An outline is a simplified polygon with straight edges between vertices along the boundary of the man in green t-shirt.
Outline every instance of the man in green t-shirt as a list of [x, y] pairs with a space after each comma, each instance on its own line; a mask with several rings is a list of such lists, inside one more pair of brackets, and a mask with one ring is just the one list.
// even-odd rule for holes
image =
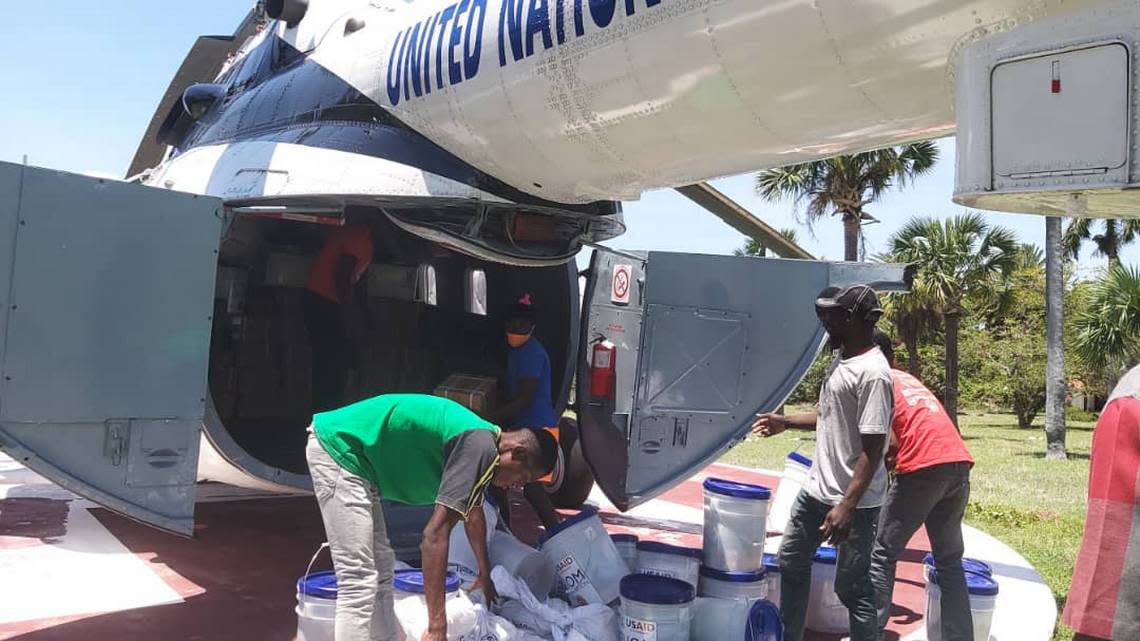
[[335, 641], [392, 641], [397, 636], [392, 591], [394, 556], [386, 531], [380, 498], [412, 505], [436, 505], [423, 534], [422, 559], [429, 628], [422, 641], [446, 640], [445, 583], [450, 531], [462, 519], [478, 564], [479, 576], [475, 585], [490, 601], [495, 599], [486, 544], [486, 525], [481, 507], [488, 483], [500, 487], [523, 486], [552, 471], [557, 455], [557, 444], [550, 434], [536, 430], [504, 432], [458, 403], [435, 396], [406, 394], [378, 396], [346, 407], [314, 416], [306, 455], [314, 489], [326, 529], [338, 583], [335, 623]]

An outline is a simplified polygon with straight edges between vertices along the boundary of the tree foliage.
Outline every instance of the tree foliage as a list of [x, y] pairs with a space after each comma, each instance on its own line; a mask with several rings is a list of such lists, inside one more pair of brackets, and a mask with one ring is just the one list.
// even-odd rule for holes
[[957, 417], [959, 328], [962, 318], [970, 311], [966, 301], [989, 307], [997, 305], [1001, 286], [1018, 265], [1019, 246], [1013, 232], [1002, 227], [991, 226], [976, 212], [941, 220], [930, 218], [913, 218], [889, 239], [890, 252], [884, 257], [890, 261], [915, 264], [918, 269], [910, 293], [901, 295], [899, 304], [911, 309], [928, 310], [940, 316], [945, 339], [945, 392], [942, 400], [951, 417]]
[[845, 260], [857, 261], [861, 223], [869, 217], [865, 208], [894, 186], [904, 186], [913, 179], [929, 172], [938, 159], [938, 148], [933, 142], [925, 141], [896, 147], [796, 164], [763, 171], [757, 176], [756, 189], [758, 194], [769, 201], [788, 199], [802, 207], [809, 227], [819, 220], [834, 215], [841, 216], [845, 229]]
[[1088, 296], [1087, 306], [1078, 313], [1075, 323], [1075, 352], [1083, 363], [1093, 370], [1104, 372], [1110, 376], [1140, 360], [1140, 270], [1115, 263], [1092, 286]]
[[[1073, 218], [1063, 234], [1062, 244], [1065, 254], [1073, 259], [1079, 259], [1082, 243], [1092, 242], [1095, 248], [1093, 255], [1107, 258], [1110, 263], [1119, 262], [1119, 253], [1124, 247], [1140, 237], [1140, 220], [1136, 219], [1119, 220], [1114, 219]], [[1094, 225], [1101, 227], [1101, 234], [1094, 233]]]
[[[734, 250], [733, 256], [766, 257], [770, 249], [759, 240], [754, 238], [748, 238], [743, 247]], [[782, 228], [777, 231], [783, 238], [793, 243], [797, 243], [797, 234], [795, 229], [791, 228]]]
[[991, 307], [987, 320], [975, 324], [963, 333], [962, 360], [963, 400], [997, 409], [1012, 410], [1017, 417], [1019, 427], [1028, 428], [1046, 405], [1045, 276], [1042, 266], [1029, 261], [1021, 263], [1004, 281], [1000, 298], [1004, 304], [1000, 315], [995, 315]]

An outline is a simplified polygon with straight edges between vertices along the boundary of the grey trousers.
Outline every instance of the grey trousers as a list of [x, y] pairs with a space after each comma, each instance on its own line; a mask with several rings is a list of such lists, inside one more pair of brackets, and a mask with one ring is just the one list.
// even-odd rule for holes
[[393, 590], [392, 585], [395, 556], [388, 539], [379, 493], [374, 484], [345, 470], [328, 455], [314, 435], [310, 433], [306, 454], [307, 461], [327, 536], [337, 579], [338, 589], [335, 617], [335, 641], [395, 641], [397, 624], [393, 608]]
[[[785, 627], [784, 641], [802, 641], [810, 592], [813, 556], [823, 541], [820, 528], [832, 507], [801, 491], [795, 504], [779, 550], [779, 562], [781, 570], [781, 586], [780, 611]], [[857, 509], [848, 538], [838, 546], [835, 592], [849, 612], [850, 641], [874, 641], [877, 635], [875, 592], [868, 575], [871, 553], [879, 511], [878, 507]]]
[[877, 595], [878, 619], [880, 633], [887, 623], [890, 611], [898, 557], [919, 527], [925, 523], [935, 559], [941, 593], [942, 641], [973, 641], [972, 619], [962, 564], [964, 549], [961, 525], [969, 497], [969, 482], [970, 466], [966, 463], [948, 463], [897, 476], [890, 487], [882, 512], [872, 557], [871, 576]]

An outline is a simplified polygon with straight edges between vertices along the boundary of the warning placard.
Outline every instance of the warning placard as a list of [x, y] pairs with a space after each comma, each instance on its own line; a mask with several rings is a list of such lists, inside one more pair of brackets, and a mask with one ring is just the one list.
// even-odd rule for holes
[[632, 280], [632, 265], [626, 264], [618, 264], [613, 267], [611, 297], [611, 301], [615, 303], [628, 304], [630, 300], [630, 292]]

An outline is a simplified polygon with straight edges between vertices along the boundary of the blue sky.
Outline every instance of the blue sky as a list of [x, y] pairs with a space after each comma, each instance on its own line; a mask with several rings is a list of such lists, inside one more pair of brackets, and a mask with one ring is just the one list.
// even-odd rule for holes
[[[0, 160], [20, 161], [26, 153], [30, 164], [66, 170], [122, 176], [167, 84], [198, 35], [231, 33], [252, 3], [241, 0], [198, 0], [192, 3], [172, 3], [137, 0], [116, 0], [106, 3], [72, 0], [9, 3], [0, 33], [0, 58], [6, 62], [0, 85]], [[722, 254], [742, 245], [744, 237], [678, 194], [668, 190], [649, 193], [625, 206], [628, 233], [609, 244], [619, 248], [669, 250]], [[888, 236], [912, 215], [945, 217], [964, 211], [951, 202], [954, 177], [954, 144], [950, 138], [939, 142], [943, 157], [933, 173], [905, 189], [889, 195], [869, 211], [883, 222], [866, 227], [869, 252], [884, 250]], [[811, 232], [797, 224], [791, 203], [766, 204], [754, 195], [751, 174], [713, 181], [715, 185], [776, 228], [797, 226], [800, 243], [817, 256], [834, 259], [842, 257], [842, 235], [839, 221], [823, 221]], [[1032, 216], [986, 213], [991, 222], [1012, 228], [1023, 241], [1044, 245], [1044, 219]], [[1091, 258], [1086, 248], [1080, 271], [1089, 275], [1105, 261]], [[1124, 255], [1125, 262], [1140, 263], [1140, 245], [1133, 245]]]

